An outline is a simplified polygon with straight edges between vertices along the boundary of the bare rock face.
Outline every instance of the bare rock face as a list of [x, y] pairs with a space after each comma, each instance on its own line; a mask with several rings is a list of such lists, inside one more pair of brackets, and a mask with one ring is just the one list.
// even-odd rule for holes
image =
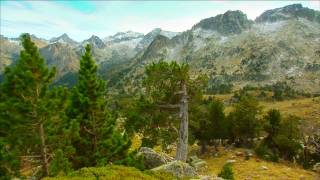
[[250, 21], [244, 13], [238, 10], [239, 11], [228, 11], [223, 14], [220, 14], [214, 17], [209, 18], [201, 20], [198, 24], [194, 25], [193, 29], [200, 28], [209, 30], [213, 30], [225, 35], [236, 34], [238, 34], [248, 29], [251, 27], [253, 22]]
[[259, 23], [264, 22], [273, 22], [295, 18], [304, 18], [309, 20], [310, 21], [320, 22], [320, 15], [319, 11], [314, 10], [304, 7], [300, 4], [293, 4], [284, 7], [268, 10], [266, 11], [258, 17], [257, 17], [255, 21]]
[[171, 173], [176, 176], [180, 178], [187, 177], [193, 177], [197, 176], [197, 173], [195, 168], [191, 166], [187, 163], [186, 163], [179, 161], [174, 161], [170, 162], [161, 166], [157, 167], [151, 170], [154, 171], [163, 171], [169, 173]]
[[170, 162], [174, 160], [173, 158], [163, 153], [158, 153], [153, 150], [153, 149], [146, 147], [141, 147], [139, 151], [139, 155], [142, 155], [144, 158], [144, 165], [146, 169], [151, 169], [162, 165]]

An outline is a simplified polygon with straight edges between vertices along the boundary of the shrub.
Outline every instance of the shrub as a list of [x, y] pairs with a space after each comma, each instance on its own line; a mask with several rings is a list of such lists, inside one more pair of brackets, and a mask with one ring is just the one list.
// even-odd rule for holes
[[234, 174], [232, 168], [232, 164], [230, 163], [228, 163], [224, 165], [222, 170], [218, 175], [218, 177], [221, 177], [228, 180], [234, 180], [234, 176], [233, 176]]
[[273, 153], [272, 151], [266, 144], [262, 143], [260, 144], [255, 148], [255, 152], [257, 156], [265, 160], [274, 162], [278, 162], [279, 160], [279, 155], [278, 157], [277, 153]]
[[129, 167], [116, 165], [106, 165], [108, 166], [100, 167], [88, 167], [80, 169], [76, 171], [72, 172], [67, 175], [59, 175], [55, 177], [45, 177], [44, 180], [71, 180], [89, 180], [98, 179], [103, 180], [118, 179], [137, 180], [135, 179], [144, 180], [158, 180], [173, 179], [177, 179], [171, 174], [163, 172], [143, 171], [141, 171], [133, 167]]

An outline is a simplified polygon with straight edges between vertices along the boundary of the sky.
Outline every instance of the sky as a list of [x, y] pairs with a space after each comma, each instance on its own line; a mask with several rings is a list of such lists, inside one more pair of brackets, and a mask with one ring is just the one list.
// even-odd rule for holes
[[223, 1], [82, 1], [20, 1], [6, 1], [0, 0], [0, 34], [9, 37], [17, 37], [22, 33], [26, 32], [47, 39], [66, 33], [72, 38], [78, 41], [87, 39], [94, 34], [102, 38], [112, 35], [118, 32], [132, 31], [139, 32], [146, 34], [155, 28], [160, 28], [164, 30], [179, 32], [187, 30], [202, 19], [221, 14], [229, 10], [240, 10], [246, 14], [248, 18], [253, 20], [266, 10], [281, 7], [291, 4], [300, 3], [305, 7], [313, 9], [320, 10], [320, 1]]

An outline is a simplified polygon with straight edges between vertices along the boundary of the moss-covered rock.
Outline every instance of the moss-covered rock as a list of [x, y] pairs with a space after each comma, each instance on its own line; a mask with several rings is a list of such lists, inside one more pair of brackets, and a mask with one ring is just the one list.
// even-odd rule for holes
[[152, 171], [159, 172], [163, 172], [170, 173], [180, 178], [187, 177], [193, 177], [197, 176], [197, 173], [195, 168], [191, 166], [187, 163], [186, 163], [179, 161], [173, 161], [171, 162], [163, 165], [156, 168], [152, 169]]
[[144, 165], [146, 169], [151, 169], [159, 166], [170, 162], [174, 160], [173, 158], [163, 153], [158, 153], [153, 150], [153, 149], [146, 147], [141, 147], [139, 151], [139, 155], [142, 155], [144, 159]]

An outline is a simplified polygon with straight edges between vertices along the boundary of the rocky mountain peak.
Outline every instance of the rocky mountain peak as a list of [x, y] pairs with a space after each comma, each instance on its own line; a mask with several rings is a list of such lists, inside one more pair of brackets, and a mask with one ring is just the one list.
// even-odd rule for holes
[[55, 43], [60, 42], [58, 43], [63, 43], [71, 45], [75, 45], [78, 43], [72, 39], [65, 33], [63, 34], [58, 37], [57, 37], [50, 39], [49, 43]]
[[304, 7], [300, 4], [294, 4], [290, 5], [279, 8], [268, 10], [263, 13], [258, 17], [254, 20], [258, 23], [269, 22], [274, 22], [291, 19], [294, 18], [304, 18], [310, 21], [314, 21], [320, 23], [320, 12], [315, 10]]
[[112, 36], [109, 36], [105, 38], [105, 42], [116, 42], [127, 41], [140, 38], [143, 38], [144, 34], [137, 32], [129, 31], [125, 31], [127, 32], [119, 32]]
[[104, 42], [97, 36], [93, 35], [91, 37], [83, 42], [83, 44], [87, 44], [88, 43], [93, 47], [100, 48], [104, 48], [105, 46]]
[[136, 48], [138, 51], [143, 49], [149, 46], [153, 40], [154, 41], [156, 38], [156, 37], [160, 35], [170, 39], [179, 34], [181, 33], [177, 32], [174, 32], [162, 30], [161, 28], [155, 28], [144, 36], [143, 38], [139, 43]]
[[238, 34], [245, 30], [249, 29], [252, 25], [252, 21], [248, 20], [246, 14], [238, 10], [234, 11], [228, 11], [223, 14], [220, 14], [216, 16], [201, 20], [198, 24], [194, 25], [192, 29], [203, 28], [201, 29], [217, 31], [218, 32], [225, 35], [234, 34]]

